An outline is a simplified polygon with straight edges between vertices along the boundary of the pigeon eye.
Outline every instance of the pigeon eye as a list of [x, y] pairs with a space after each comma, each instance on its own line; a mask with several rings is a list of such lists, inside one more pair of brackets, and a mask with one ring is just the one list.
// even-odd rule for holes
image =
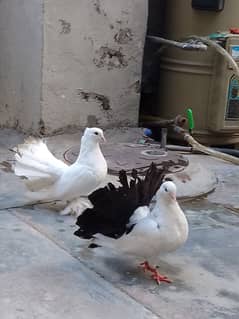
[[169, 189], [165, 188], [165, 192], [168, 192], [168, 190]]
[[95, 136], [96, 135], [100, 134], [98, 132], [94, 132]]

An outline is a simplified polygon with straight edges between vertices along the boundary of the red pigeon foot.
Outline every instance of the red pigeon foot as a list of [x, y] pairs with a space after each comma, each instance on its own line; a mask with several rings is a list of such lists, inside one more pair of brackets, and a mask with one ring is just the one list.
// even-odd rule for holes
[[141, 263], [140, 264], [144, 272], [149, 271], [153, 273], [151, 277], [153, 279], [158, 283], [156, 284], [161, 284], [159, 283], [164, 282], [171, 283], [172, 282], [169, 278], [165, 276], [160, 274], [157, 269], [157, 268], [150, 266], [151, 265], [147, 262], [149, 261], [145, 261]]
[[161, 282], [172, 283], [172, 282], [169, 278], [165, 276], [160, 274], [156, 268], [155, 267], [153, 275], [150, 277], [153, 279], [158, 283], [156, 284], [160, 284]]

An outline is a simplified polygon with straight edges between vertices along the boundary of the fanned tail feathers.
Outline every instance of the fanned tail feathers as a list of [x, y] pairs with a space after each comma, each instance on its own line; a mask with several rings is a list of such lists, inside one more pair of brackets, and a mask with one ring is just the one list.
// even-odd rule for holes
[[138, 176], [137, 170], [133, 169], [131, 175], [131, 179], [129, 182], [125, 171], [123, 169], [119, 173], [119, 180], [122, 185], [116, 188], [111, 182], [106, 187], [98, 189], [88, 196], [94, 208], [87, 209], [79, 216], [76, 223], [80, 228], [75, 233], [76, 236], [87, 239], [93, 238], [95, 234], [101, 234], [113, 238], [120, 238], [127, 230], [127, 225], [131, 216], [138, 207], [143, 206], [148, 206], [156, 192], [162, 183], [165, 175], [168, 171], [170, 164], [164, 162], [163, 166], [158, 168], [153, 162], [148, 169], [144, 178]]
[[69, 166], [63, 162], [55, 157], [49, 150], [46, 145], [42, 140], [31, 137], [28, 137], [23, 144], [18, 145], [15, 149], [15, 165], [7, 165], [5, 161], [1, 163], [3, 171], [14, 171], [15, 175], [26, 178], [26, 186], [31, 190], [38, 190], [47, 186], [51, 185], [56, 179], [60, 177], [64, 169]]

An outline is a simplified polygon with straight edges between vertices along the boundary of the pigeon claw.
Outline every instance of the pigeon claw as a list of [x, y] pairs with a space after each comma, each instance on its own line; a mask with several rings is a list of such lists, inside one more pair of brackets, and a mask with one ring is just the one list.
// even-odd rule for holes
[[152, 267], [148, 262], [149, 261], [145, 261], [141, 263], [140, 264], [144, 272], [148, 271], [152, 273], [151, 278], [155, 280], [157, 283], [158, 284], [162, 283], [160, 282], [165, 282], [169, 283], [173, 282], [167, 277], [162, 275], [158, 272], [157, 268]]
[[161, 282], [172, 283], [172, 281], [167, 277], [160, 274], [159, 274], [157, 270], [156, 269], [151, 277], [153, 279], [157, 282], [158, 286]]

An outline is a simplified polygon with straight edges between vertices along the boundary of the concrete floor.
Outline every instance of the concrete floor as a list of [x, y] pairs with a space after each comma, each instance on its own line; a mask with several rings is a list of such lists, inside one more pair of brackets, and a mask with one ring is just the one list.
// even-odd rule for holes
[[[0, 297], [1, 319], [63, 318], [67, 319], [80, 318], [128, 318], [199, 319], [218, 318], [239, 319], [239, 241], [239, 200], [238, 195], [239, 167], [206, 156], [191, 155], [190, 159], [215, 172], [218, 178], [217, 189], [207, 197], [182, 203], [190, 224], [190, 236], [185, 246], [176, 252], [160, 259], [159, 263], [161, 272], [169, 276], [174, 282], [169, 285], [164, 283], [158, 286], [141, 272], [135, 260], [104, 251], [88, 251], [85, 247], [85, 242], [72, 235], [75, 229], [75, 218], [71, 216], [62, 217], [57, 213], [42, 207], [11, 208], [24, 203], [24, 187], [22, 181], [12, 175], [1, 172], [0, 195], [1, 220], [0, 245]], [[0, 132], [0, 160], [12, 160], [12, 153], [7, 150], [21, 141], [24, 137], [8, 129]], [[79, 134], [50, 137], [48, 145], [60, 158], [64, 150], [78, 143]], [[113, 140], [117, 138], [127, 142], [136, 142], [139, 134], [138, 130], [115, 130], [106, 131], [107, 138]]]

